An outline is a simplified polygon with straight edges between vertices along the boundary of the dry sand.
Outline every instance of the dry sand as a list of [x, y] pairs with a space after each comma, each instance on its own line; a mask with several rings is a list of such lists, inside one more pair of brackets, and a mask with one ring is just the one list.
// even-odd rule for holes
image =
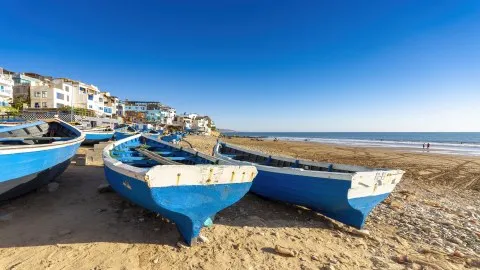
[[[470, 157], [412, 153], [381, 149], [356, 148], [300, 142], [259, 142], [246, 139], [233, 139], [229, 142], [265, 152], [321, 161], [403, 169], [407, 172], [402, 182], [386, 202], [378, 206], [369, 217], [362, 236], [357, 231], [307, 210], [281, 203], [269, 201], [249, 194], [238, 203], [217, 214], [214, 227], [202, 229], [202, 234], [210, 241], [190, 248], [178, 247], [179, 235], [174, 224], [127, 202], [114, 193], [97, 193], [97, 187], [105, 181], [102, 167], [80, 166], [73, 164], [56, 181], [60, 184], [57, 190], [43, 189], [0, 205], [0, 269], [272, 269], [423, 269], [454, 269], [473, 268], [479, 263], [480, 243], [480, 159]], [[186, 139], [197, 149], [210, 154], [216, 139], [209, 137], [191, 136]], [[293, 257], [279, 255], [274, 251], [277, 244], [293, 252]]]

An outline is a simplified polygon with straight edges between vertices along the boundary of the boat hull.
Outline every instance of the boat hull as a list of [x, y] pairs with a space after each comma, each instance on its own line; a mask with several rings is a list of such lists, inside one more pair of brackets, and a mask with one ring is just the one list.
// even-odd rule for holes
[[[231, 149], [240, 149], [236, 146], [227, 146], [223, 143], [218, 143], [214, 149], [214, 155], [222, 160], [222, 164], [249, 165], [255, 165], [258, 171], [258, 175], [254, 180], [250, 191], [256, 194], [269, 199], [307, 207], [326, 216], [356, 228], [362, 228], [369, 213], [380, 203], [388, 197], [400, 180], [404, 172], [400, 170], [377, 169], [377, 170], [347, 165], [331, 164], [327, 165], [313, 162], [263, 155], [252, 152], [251, 160], [257, 160], [256, 156], [264, 163], [274, 160], [285, 162], [278, 167], [237, 160], [228, 155], [221, 152], [221, 147], [231, 147]], [[307, 167], [320, 167], [324, 165], [326, 170], [313, 170], [303, 169]], [[249, 150], [241, 149], [246, 154]]]
[[52, 167], [37, 173], [35, 173], [5, 182], [0, 182], [0, 201], [3, 201], [15, 198], [28, 193], [41, 187], [53, 181], [56, 177], [60, 175], [66, 170], [69, 165], [71, 160], [69, 159]]
[[[218, 212], [240, 200], [251, 188], [252, 181], [257, 173], [255, 166], [218, 165], [218, 160], [191, 149], [187, 149], [149, 137], [144, 134], [139, 134], [110, 144], [105, 148], [103, 154], [105, 175], [107, 180], [114, 190], [127, 199], [143, 207], [174, 221], [185, 242], [190, 245], [194, 243], [199, 235], [202, 227], [212, 224], [213, 217]], [[141, 145], [149, 147], [164, 158], [179, 161], [172, 164], [162, 165], [150, 159], [143, 160], [146, 156], [138, 156], [138, 151], [134, 151]]]
[[95, 144], [101, 142], [105, 142], [111, 140], [113, 137], [115, 132], [87, 132], [89, 131], [83, 133], [85, 133], [85, 141], [81, 144], [86, 145], [90, 145]]
[[276, 172], [268, 171], [257, 168], [258, 174], [253, 183], [250, 191], [263, 197], [270, 199], [307, 207], [324, 215], [348, 225], [358, 228], [362, 228], [366, 218], [373, 208], [387, 197], [390, 193], [379, 194], [363, 197], [349, 199], [348, 196], [351, 185], [350, 181], [339, 179], [313, 177], [288, 174]]
[[127, 138], [131, 136], [136, 135], [136, 133], [130, 132], [124, 132], [116, 131], [114, 134], [114, 139], [117, 141]]
[[229, 184], [197, 185], [158, 187], [149, 187], [146, 182], [124, 174], [120, 173], [105, 166], [105, 171], [106, 179], [115, 191], [127, 199], [143, 207], [159, 214], [175, 222], [177, 228], [183, 237], [187, 244], [191, 245], [198, 236], [202, 227], [209, 218], [213, 218], [217, 212], [233, 204], [242, 198], [249, 190], [251, 186], [251, 182]]
[[37, 188], [43, 184], [47, 183], [63, 172], [78, 149], [83, 139], [83, 137], [72, 142], [59, 145], [39, 145], [28, 149], [22, 148], [0, 151], [0, 184], [0, 200], [5, 200], [13, 198], [26, 193]]

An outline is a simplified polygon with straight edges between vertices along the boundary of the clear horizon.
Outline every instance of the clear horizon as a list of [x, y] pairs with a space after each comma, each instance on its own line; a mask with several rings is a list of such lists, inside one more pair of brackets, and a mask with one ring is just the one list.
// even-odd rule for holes
[[290, 132], [366, 132], [480, 132], [480, 34], [480, 1], [464, 1], [386, 1], [333, 3], [321, 1], [292, 1], [279, 3], [271, 1], [191, 1], [176, 3], [167, 1], [115, 2], [98, 1], [62, 2], [12, 1], [3, 3], [0, 21], [4, 26], [0, 40], [0, 67], [19, 72], [33, 72], [56, 77], [67, 77], [93, 84], [123, 99], [138, 100], [157, 100], [176, 108], [178, 113], [194, 112], [211, 116], [219, 128], [250, 132], [279, 132], [275, 130]]

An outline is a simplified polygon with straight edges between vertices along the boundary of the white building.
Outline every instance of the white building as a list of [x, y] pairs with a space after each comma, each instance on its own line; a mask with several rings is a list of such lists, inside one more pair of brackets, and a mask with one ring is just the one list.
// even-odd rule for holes
[[104, 101], [103, 96], [100, 91], [96, 86], [87, 84], [76, 80], [73, 84], [74, 88], [74, 107], [88, 109], [94, 111], [97, 116], [101, 116], [104, 115]]
[[52, 83], [48, 85], [30, 86], [30, 108], [61, 108], [67, 106], [72, 106], [72, 88], [70, 87], [65, 88], [63, 84], [56, 84]]
[[211, 132], [211, 128], [209, 127], [210, 121], [209, 117], [205, 116], [196, 116], [192, 123], [192, 125], [191, 129], [195, 131], [203, 133], [209, 135]]
[[5, 72], [1, 67], [0, 70], [0, 106], [10, 106], [10, 104], [13, 100], [13, 88], [14, 84], [13, 77], [9, 72]]
[[104, 107], [103, 105], [104, 113], [104, 115], [109, 117], [116, 116], [117, 114], [117, 108], [119, 104], [119, 100], [117, 97], [113, 96], [108, 92], [102, 92], [100, 97], [99, 100], [103, 100]]

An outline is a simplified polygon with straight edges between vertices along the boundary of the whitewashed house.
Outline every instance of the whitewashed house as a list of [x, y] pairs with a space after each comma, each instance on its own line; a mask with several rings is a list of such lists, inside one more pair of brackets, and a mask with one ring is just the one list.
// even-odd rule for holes
[[192, 130], [198, 132], [208, 135], [211, 133], [211, 128], [209, 127], [210, 121], [209, 117], [205, 116], [196, 116], [192, 123]]
[[14, 82], [12, 74], [9, 72], [4, 72], [3, 68], [0, 68], [0, 106], [3, 106], [8, 107], [13, 100], [13, 90]]

